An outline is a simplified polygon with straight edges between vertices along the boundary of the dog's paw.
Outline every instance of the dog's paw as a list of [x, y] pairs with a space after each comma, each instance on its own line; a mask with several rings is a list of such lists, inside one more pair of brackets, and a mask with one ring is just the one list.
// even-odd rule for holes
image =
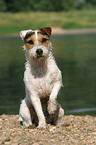
[[46, 129], [46, 122], [39, 122], [39, 125], [36, 127], [39, 129]]
[[49, 114], [52, 114], [56, 111], [57, 107], [56, 101], [54, 101], [54, 102], [50, 100], [48, 101], [48, 105], [47, 109]]

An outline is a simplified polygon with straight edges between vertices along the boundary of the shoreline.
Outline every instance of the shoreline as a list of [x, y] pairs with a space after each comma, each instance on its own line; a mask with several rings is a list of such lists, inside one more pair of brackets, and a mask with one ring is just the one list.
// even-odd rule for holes
[[[96, 28], [90, 28], [84, 29], [86, 28], [82, 29], [68, 29], [70, 30], [59, 28], [61, 27], [53, 27], [52, 30], [52, 36], [57, 35], [67, 35], [68, 34], [69, 35], [74, 34], [72, 35], [77, 34], [89, 34], [94, 33], [95, 34], [96, 32]], [[9, 34], [0, 34], [0, 37], [6, 37], [13, 36], [14, 37], [19, 36], [19, 33], [13, 33]]]
[[53, 27], [52, 30], [53, 30], [52, 34], [54, 35], [58, 35], [71, 34], [86, 34], [90, 33], [88, 34], [92, 33], [96, 33], [96, 28], [88, 28], [84, 29], [86, 28], [82, 29], [73, 29], [65, 30], [67, 29], [57, 28]]
[[40, 130], [33, 126], [25, 127], [27, 126], [21, 126], [19, 120], [18, 122], [19, 116], [20, 115], [8, 115], [2, 114], [4, 115], [0, 115], [0, 143], [1, 145], [5, 144], [20, 145], [41, 145], [51, 145], [49, 144], [56, 145], [70, 145], [68, 144], [75, 145], [73, 144], [80, 145], [90, 144], [95, 145], [96, 143], [96, 117], [87, 115], [83, 116], [67, 115], [64, 116], [60, 122], [61, 123], [57, 126], [55, 126], [48, 124], [46, 129], [44, 129]]

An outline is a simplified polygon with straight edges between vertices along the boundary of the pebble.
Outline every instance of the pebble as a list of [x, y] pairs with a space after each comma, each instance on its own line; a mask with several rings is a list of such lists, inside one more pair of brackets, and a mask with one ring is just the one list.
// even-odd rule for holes
[[31, 145], [39, 145], [39, 143], [34, 143]]
[[50, 127], [49, 130], [51, 132], [55, 132], [56, 127], [54, 126], [55, 127]]
[[19, 143], [19, 144], [23, 143], [22, 139]]
[[7, 138], [3, 141], [8, 142], [10, 141], [10, 138]]
[[84, 140], [84, 136], [79, 137], [82, 139], [80, 140]]
[[92, 132], [92, 134], [96, 136], [96, 132]]
[[[95, 145], [96, 143], [96, 117], [89, 116], [76, 116], [70, 115], [66, 116], [65, 114], [64, 118], [60, 121], [64, 124], [60, 124], [60, 126], [55, 126], [48, 124], [46, 129], [41, 130], [36, 128], [33, 128], [33, 126], [28, 127], [20, 126], [16, 126], [19, 125], [18, 121], [19, 115], [11, 115], [5, 116], [7, 115], [1, 115], [0, 121], [1, 128], [0, 133], [0, 144], [13, 145], [20, 145], [24, 144], [25, 145], [29, 144], [36, 145], [45, 145], [47, 144], [58, 145], [61, 143], [62, 145], [65, 144], [76, 144], [78, 141], [81, 144]], [[14, 123], [15, 122], [17, 123]]]

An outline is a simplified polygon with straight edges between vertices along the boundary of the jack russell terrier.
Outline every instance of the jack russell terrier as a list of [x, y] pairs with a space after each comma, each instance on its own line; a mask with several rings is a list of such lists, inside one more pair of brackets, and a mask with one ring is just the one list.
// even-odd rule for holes
[[34, 31], [30, 29], [28, 30], [21, 31], [20, 34], [21, 37], [24, 42], [24, 47], [26, 59], [27, 61], [25, 65], [24, 80], [25, 85], [26, 95], [25, 99], [21, 102], [19, 114], [20, 114], [20, 119], [23, 123], [23, 125], [28, 126], [34, 124], [39, 128], [46, 128], [46, 124], [49, 123], [55, 125], [57, 124], [59, 120], [63, 117], [64, 113], [64, 111], [61, 107], [56, 101], [58, 93], [62, 85], [62, 79], [61, 72], [56, 64], [53, 56], [51, 51], [52, 49], [50, 39], [51, 34], [52, 30], [50, 27], [45, 27]]

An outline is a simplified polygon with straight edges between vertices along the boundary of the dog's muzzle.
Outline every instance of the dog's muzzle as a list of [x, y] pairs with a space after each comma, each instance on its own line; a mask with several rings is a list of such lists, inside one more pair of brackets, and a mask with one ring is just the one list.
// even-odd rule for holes
[[43, 51], [42, 49], [37, 49], [36, 51], [37, 57], [42, 57]]

